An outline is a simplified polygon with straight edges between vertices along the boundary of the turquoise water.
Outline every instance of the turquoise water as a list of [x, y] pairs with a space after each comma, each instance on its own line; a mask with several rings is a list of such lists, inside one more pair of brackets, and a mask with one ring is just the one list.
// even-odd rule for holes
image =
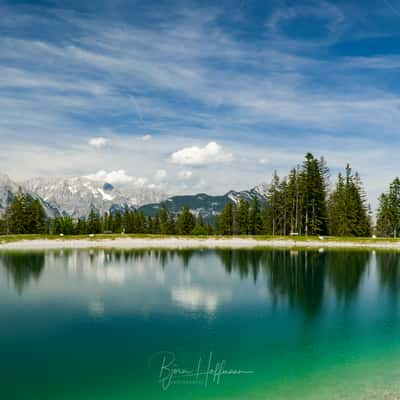
[[0, 252], [0, 392], [3, 399], [245, 399], [400, 399], [400, 255], [391, 252], [258, 250], [238, 251], [85, 251], [14, 252]]

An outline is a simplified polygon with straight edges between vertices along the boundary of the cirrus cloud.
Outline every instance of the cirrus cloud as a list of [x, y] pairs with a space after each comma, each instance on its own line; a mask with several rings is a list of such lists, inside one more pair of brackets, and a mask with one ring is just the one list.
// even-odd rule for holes
[[225, 151], [220, 145], [215, 142], [209, 142], [206, 146], [202, 147], [195, 146], [187, 147], [181, 149], [175, 152], [171, 156], [171, 161], [176, 164], [185, 165], [204, 165], [214, 163], [225, 162], [233, 160], [233, 156], [232, 153]]

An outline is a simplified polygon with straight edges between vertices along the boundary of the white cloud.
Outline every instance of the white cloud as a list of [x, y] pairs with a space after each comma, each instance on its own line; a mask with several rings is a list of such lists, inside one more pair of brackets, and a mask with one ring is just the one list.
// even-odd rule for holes
[[164, 180], [167, 176], [167, 171], [163, 169], [160, 169], [156, 171], [155, 176], [154, 175], [155, 180], [159, 182]]
[[[86, 177], [92, 180], [99, 181], [104, 181], [113, 184], [121, 184], [133, 182], [135, 179], [134, 177], [130, 176], [125, 172], [127, 171], [120, 169], [122, 170], [117, 170], [108, 172], [104, 170], [99, 170], [97, 173], [88, 175]], [[144, 178], [139, 178], [135, 181], [142, 179]]]
[[171, 162], [182, 165], [202, 165], [220, 162], [232, 161], [233, 156], [231, 153], [227, 152], [219, 145], [215, 142], [209, 142], [206, 146], [202, 147], [195, 146], [189, 147], [184, 148], [175, 152], [171, 156]]
[[103, 147], [110, 144], [111, 143], [110, 139], [108, 139], [104, 137], [94, 137], [89, 140], [88, 144], [94, 147], [99, 148]]
[[140, 187], [144, 187], [147, 183], [148, 182], [147, 178], [139, 177], [140, 178], [135, 178], [134, 181], [134, 185]]
[[[325, 155], [330, 166], [349, 161], [362, 173], [372, 202], [399, 168], [395, 152], [400, 117], [398, 95], [390, 83], [400, 62], [396, 56], [319, 58], [319, 52], [301, 52], [297, 43], [300, 38], [285, 34], [287, 25], [296, 24], [298, 18], [318, 19], [324, 27], [322, 41], [334, 39], [335, 24], [340, 24], [340, 14], [324, 3], [313, 9], [296, 7], [282, 8], [272, 13], [266, 34], [270, 39], [268, 47], [237, 41], [236, 37], [219, 28], [217, 16], [210, 10], [203, 10], [207, 17], [194, 10], [192, 16], [160, 19], [160, 25], [102, 25], [100, 20], [83, 18], [59, 11], [61, 19], [71, 27], [69, 38], [63, 41], [19, 37], [19, 31], [47, 23], [52, 35], [54, 21], [44, 13], [39, 23], [36, 15], [26, 26], [14, 25], [22, 17], [17, 9], [6, 18], [15, 32], [0, 41], [0, 52], [5, 60], [0, 66], [0, 91], [6, 94], [0, 97], [1, 143], [0, 168], [14, 177], [25, 178], [34, 175], [76, 175], [105, 168], [110, 171], [140, 167], [140, 175], [154, 178], [154, 171], [163, 167], [160, 162], [177, 150], [204, 140], [204, 132], [218, 131], [218, 137], [229, 141], [229, 149], [235, 156], [235, 165], [228, 163], [203, 167], [201, 177], [206, 183], [204, 190], [216, 194], [232, 189], [243, 189], [269, 179], [275, 168], [283, 175], [301, 159], [306, 150]], [[178, 163], [171, 167], [171, 192], [194, 193], [196, 179], [179, 180], [179, 169], [192, 165], [185, 159], [187, 164]], [[93, 136], [111, 137], [114, 151], [94, 151], [87, 157], [88, 141]], [[103, 115], [117, 117], [119, 123], [104, 126]], [[76, 117], [82, 113], [93, 116], [94, 126]], [[355, 147], [351, 141], [364, 136], [370, 143]], [[379, 177], [372, 167], [380, 163], [384, 170]], [[131, 184], [143, 184], [143, 178], [132, 178]], [[261, 160], [267, 152], [269, 162], [265, 166]], [[176, 94], [184, 100], [178, 105], [174, 100]], [[182, 136], [191, 141], [182, 146]], [[138, 125], [134, 128], [130, 125], [135, 119]], [[130, 136], [133, 129], [140, 133]], [[312, 132], [313, 138], [303, 132]], [[233, 64], [241, 68], [229, 68]]]
[[178, 173], [178, 178], [182, 180], [187, 180], [191, 178], [193, 174], [194, 173], [190, 170], [183, 170]]
[[122, 169], [111, 171], [108, 172], [104, 170], [100, 170], [93, 174], [86, 175], [85, 177], [92, 180], [97, 181], [107, 182], [111, 184], [127, 184], [129, 183], [137, 187], [143, 187], [148, 186], [148, 179], [143, 177], [136, 177], [128, 175], [126, 171]]
[[218, 305], [219, 299], [217, 294], [210, 292], [206, 292], [200, 288], [192, 288], [172, 288], [171, 293], [172, 299], [177, 303], [183, 307], [191, 310], [204, 309], [208, 312], [213, 313], [216, 309]]
[[199, 286], [188, 286], [179, 286], [171, 288], [171, 296], [173, 301], [185, 309], [194, 310], [203, 310], [208, 313], [214, 313], [222, 302], [230, 301], [232, 298], [232, 294], [231, 290], [218, 288], [220, 289], [218, 291], [212, 290], [206, 290]]

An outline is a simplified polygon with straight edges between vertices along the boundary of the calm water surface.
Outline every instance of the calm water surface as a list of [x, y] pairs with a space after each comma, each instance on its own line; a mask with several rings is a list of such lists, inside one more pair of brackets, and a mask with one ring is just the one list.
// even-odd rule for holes
[[18, 253], [0, 252], [0, 391], [2, 399], [122, 399], [391, 399], [400, 398], [400, 255], [391, 252], [250, 250], [246, 251], [59, 251]]

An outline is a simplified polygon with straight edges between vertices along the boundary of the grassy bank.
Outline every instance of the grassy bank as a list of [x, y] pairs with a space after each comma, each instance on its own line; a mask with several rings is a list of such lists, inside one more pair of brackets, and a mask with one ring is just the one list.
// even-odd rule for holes
[[151, 240], [174, 239], [180, 239], [185, 240], [189, 239], [204, 240], [231, 240], [250, 239], [262, 242], [288, 242], [295, 243], [320, 242], [322, 247], [324, 243], [382, 244], [400, 244], [400, 239], [388, 238], [367, 238], [345, 237], [329, 237], [327, 236], [322, 239], [316, 236], [273, 236], [261, 235], [253, 236], [249, 235], [237, 236], [220, 236], [216, 235], [210, 236], [201, 236], [187, 235], [183, 236], [175, 235], [132, 234], [109, 234], [83, 235], [67, 235], [63, 236], [55, 235], [45, 235], [29, 234], [27, 235], [0, 235], [0, 244], [23, 241], [50, 240], [64, 241], [89, 240], [95, 242], [106, 240], [133, 239], [147, 239]]

